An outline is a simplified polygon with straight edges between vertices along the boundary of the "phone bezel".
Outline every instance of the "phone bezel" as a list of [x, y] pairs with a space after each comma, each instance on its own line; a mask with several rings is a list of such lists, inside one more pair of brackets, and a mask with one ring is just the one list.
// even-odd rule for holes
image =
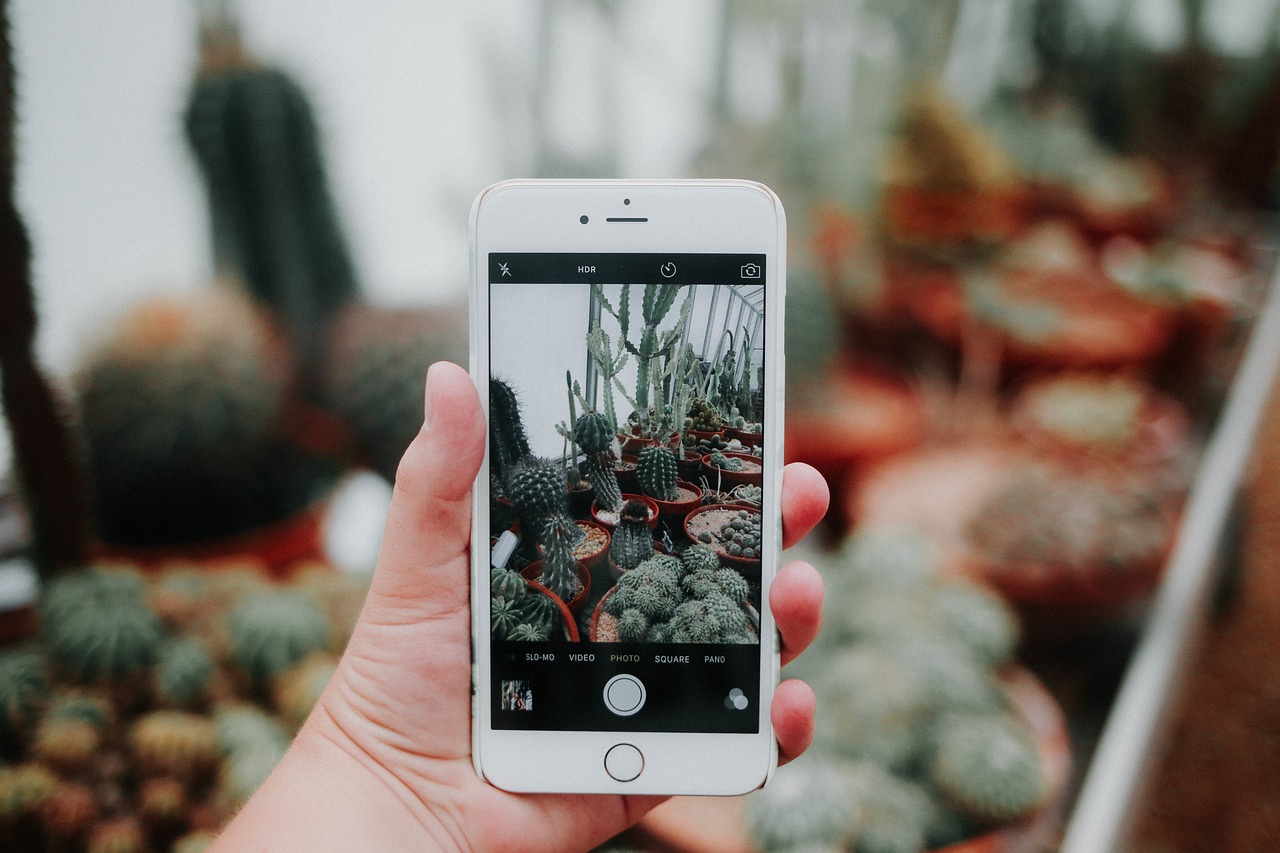
[[[757, 253], [766, 255], [764, 336], [766, 399], [763, 426], [766, 459], [764, 487], [771, 506], [780, 509], [784, 386], [782, 311], [785, 298], [786, 228], [782, 203], [770, 189], [756, 182], [717, 180], [641, 181], [520, 181], [493, 184], [478, 196], [471, 212], [471, 372], [481, 390], [487, 387], [489, 372], [488, 255], [493, 252]], [[777, 753], [769, 712], [779, 667], [777, 633], [767, 603], [772, 578], [780, 564], [781, 518], [777, 511], [764, 527], [767, 560], [763, 571], [758, 716], [758, 734], [626, 733], [578, 731], [517, 731], [492, 728], [489, 682], [488, 560], [472, 560], [473, 762], [478, 773], [500, 789], [522, 792], [736, 795], [764, 785], [776, 766]], [[626, 742], [639, 747], [645, 758], [645, 771], [633, 782], [617, 782], [604, 771], [603, 755], [611, 746]], [[472, 554], [488, 554], [488, 507], [477, 487], [473, 499]], [[477, 483], [488, 483], [487, 456]], [[487, 418], [487, 393], [480, 394]]]

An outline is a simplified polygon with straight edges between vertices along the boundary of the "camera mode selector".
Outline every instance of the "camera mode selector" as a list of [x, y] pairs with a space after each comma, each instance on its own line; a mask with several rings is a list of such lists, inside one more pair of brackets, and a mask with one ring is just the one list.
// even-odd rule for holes
[[646, 691], [642, 682], [634, 676], [627, 674], [620, 674], [611, 678], [606, 684], [603, 692], [603, 696], [606, 707], [615, 714], [621, 716], [629, 716], [638, 712], [643, 706], [646, 699]]

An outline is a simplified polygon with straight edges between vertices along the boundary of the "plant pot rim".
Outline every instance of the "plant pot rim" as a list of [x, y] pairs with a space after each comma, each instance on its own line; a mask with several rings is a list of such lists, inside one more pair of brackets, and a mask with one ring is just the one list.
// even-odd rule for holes
[[[622, 496], [624, 502], [629, 499], [638, 499], [646, 503], [650, 511], [649, 521], [647, 525], [651, 531], [656, 528], [660, 515], [659, 507], [653, 499], [643, 495], [630, 493], [623, 493]], [[591, 509], [592, 516], [592, 520], [604, 527], [611, 532], [616, 528], [616, 524], [612, 525], [596, 516], [597, 508], [593, 506]]]
[[538, 581], [525, 578], [526, 584], [536, 591], [550, 598], [560, 611], [568, 637], [567, 642], [580, 642], [580, 636], [576, 622], [566, 603]]
[[[564, 603], [570, 612], [575, 614], [580, 612], [588, 597], [591, 585], [591, 573], [583, 561], [574, 560], [574, 570], [582, 585], [582, 590], [571, 600]], [[537, 580], [544, 560], [538, 560], [530, 563], [520, 571], [521, 576], [527, 581], [535, 582], [549, 593], [552, 592]]]

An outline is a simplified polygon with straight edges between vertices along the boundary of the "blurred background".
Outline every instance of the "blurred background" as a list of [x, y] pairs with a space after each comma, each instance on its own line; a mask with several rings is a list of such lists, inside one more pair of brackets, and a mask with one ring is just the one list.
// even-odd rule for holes
[[771, 0], [629, 4], [600, 0], [487, 3], [139, 2], [113, 6], [8, 0], [14, 163], [10, 197], [30, 239], [30, 257], [8, 223], [0, 241], [0, 369], [7, 419], [0, 423], [0, 847], [39, 850], [198, 850], [273, 765], [334, 668], [370, 573], [395, 462], [419, 425], [424, 368], [436, 358], [466, 359], [467, 212], [482, 187], [509, 177], [741, 177], [767, 182], [783, 199], [789, 220], [787, 457], [819, 466], [834, 487], [829, 519], [801, 548], [828, 578], [827, 632], [796, 673], [815, 683], [823, 708], [817, 747], [761, 793], [738, 801], [674, 801], [613, 846], [657, 850], [1258, 850], [1279, 843], [1280, 672], [1270, 660], [1280, 616], [1274, 565], [1280, 418], [1270, 404], [1280, 337], [1274, 286], [1280, 121], [1280, 2], [1272, 0]]

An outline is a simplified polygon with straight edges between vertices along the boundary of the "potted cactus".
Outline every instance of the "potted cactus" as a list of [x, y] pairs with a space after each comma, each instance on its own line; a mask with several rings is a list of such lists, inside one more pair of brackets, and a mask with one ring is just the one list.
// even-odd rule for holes
[[683, 527], [686, 535], [691, 542], [702, 544], [712, 549], [722, 562], [739, 570], [757, 575], [760, 570], [762, 539], [762, 517], [759, 509], [729, 504], [717, 504], [699, 508], [685, 518]]
[[619, 577], [625, 572], [632, 570], [654, 555], [654, 543], [649, 525], [649, 507], [640, 500], [628, 500], [624, 505], [619, 517], [619, 522], [613, 533], [609, 550], [609, 561], [611, 570], [615, 577]]
[[572, 541], [578, 530], [576, 524], [560, 519], [551, 519], [544, 528], [540, 541], [544, 554], [543, 559], [529, 564], [521, 573], [527, 579], [537, 581], [566, 603], [572, 613], [576, 613], [582, 608], [590, 589], [590, 574], [586, 567], [574, 558]]
[[701, 489], [688, 482], [678, 479], [677, 455], [670, 448], [654, 446], [642, 450], [637, 459], [637, 479], [642, 493], [656, 501], [661, 515], [683, 517], [698, 506], [702, 495]]
[[576, 642], [579, 638], [576, 622], [564, 602], [539, 582], [524, 578], [518, 573], [503, 569], [492, 569], [491, 574], [490, 626], [493, 639], [516, 641], [545, 641], [560, 639]]
[[709, 477], [730, 487], [745, 483], [760, 485], [763, 479], [763, 468], [759, 459], [747, 453], [713, 451], [702, 457], [703, 467]]

